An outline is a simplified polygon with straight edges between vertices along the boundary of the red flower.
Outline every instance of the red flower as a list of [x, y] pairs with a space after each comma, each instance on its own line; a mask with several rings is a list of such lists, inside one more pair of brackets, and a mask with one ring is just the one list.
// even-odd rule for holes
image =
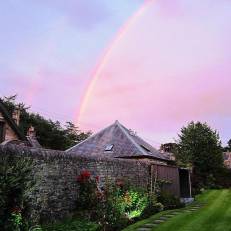
[[90, 178], [90, 174], [91, 175], [89, 171], [86, 170], [81, 173], [81, 174], [83, 177], [87, 179]]
[[95, 178], [97, 183], [98, 181], [99, 183], [99, 176], [97, 176]]
[[78, 176], [76, 180], [78, 181], [76, 182], [83, 183], [85, 181], [87, 181], [90, 177], [91, 175], [89, 171], [85, 170], [86, 171], [82, 171], [82, 173]]

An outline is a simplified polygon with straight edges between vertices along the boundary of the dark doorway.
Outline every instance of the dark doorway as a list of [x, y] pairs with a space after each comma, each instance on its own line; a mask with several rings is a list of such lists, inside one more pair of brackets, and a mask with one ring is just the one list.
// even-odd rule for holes
[[1, 144], [4, 140], [4, 122], [0, 121], [0, 142]]
[[180, 185], [180, 194], [181, 198], [189, 198], [191, 197], [190, 192], [190, 177], [189, 175], [190, 173], [188, 169], [179, 169]]

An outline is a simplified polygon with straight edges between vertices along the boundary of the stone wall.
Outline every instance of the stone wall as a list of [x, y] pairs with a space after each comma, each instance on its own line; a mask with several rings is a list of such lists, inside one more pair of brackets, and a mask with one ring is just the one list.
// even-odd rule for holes
[[33, 208], [32, 217], [38, 217], [42, 220], [53, 220], [51, 219], [59, 220], [71, 213], [76, 207], [77, 190], [76, 177], [83, 170], [88, 170], [93, 174], [99, 176], [103, 183], [107, 177], [113, 181], [117, 179], [127, 179], [132, 185], [144, 188], [147, 188], [150, 177], [150, 165], [147, 163], [140, 162], [136, 160], [124, 160], [100, 158], [88, 158], [81, 156], [77, 156], [59, 151], [39, 149], [32, 149], [25, 147], [9, 145], [5, 146], [0, 146], [0, 155], [7, 155], [11, 154], [26, 157], [33, 158], [35, 164], [34, 171], [34, 175], [37, 180], [36, 190], [31, 198], [31, 204]]
[[121, 179], [126, 180], [132, 185], [146, 189], [147, 189], [153, 176], [158, 172], [157, 175], [164, 179], [169, 180], [174, 183], [168, 186], [168, 190], [177, 196], [179, 196], [179, 178], [178, 169], [175, 167], [155, 165], [148, 161], [119, 159], [111, 158], [101, 158], [78, 156], [60, 151], [40, 149], [35, 149], [21, 146], [11, 145], [4, 146], [0, 145], [0, 155], [15, 155], [21, 157], [32, 158], [34, 162], [33, 176], [34, 176], [37, 182], [34, 193], [31, 196], [32, 217], [44, 221], [59, 220], [71, 214], [76, 208], [76, 201], [78, 189], [76, 178], [84, 169], [90, 171], [92, 175], [99, 176], [102, 184], [108, 179], [112, 181], [121, 180]]

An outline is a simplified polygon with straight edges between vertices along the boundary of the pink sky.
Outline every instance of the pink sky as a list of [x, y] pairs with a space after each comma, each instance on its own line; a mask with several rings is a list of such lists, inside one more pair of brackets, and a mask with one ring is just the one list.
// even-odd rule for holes
[[180, 128], [188, 122], [194, 120], [206, 121], [214, 128], [219, 130], [222, 135], [228, 135], [230, 128], [231, 109], [229, 106], [231, 102], [230, 92], [231, 80], [231, 48], [230, 44], [231, 38], [231, 3], [227, 1], [212, 1], [208, 0], [202, 1], [173, 1], [177, 4], [166, 1], [154, 1], [149, 7], [127, 30], [121, 39], [111, 49], [109, 57], [98, 74], [96, 82], [79, 120], [83, 127], [91, 128], [87, 124], [95, 124], [97, 128], [103, 127], [117, 119], [151, 140], [156, 144], [173, 140]]

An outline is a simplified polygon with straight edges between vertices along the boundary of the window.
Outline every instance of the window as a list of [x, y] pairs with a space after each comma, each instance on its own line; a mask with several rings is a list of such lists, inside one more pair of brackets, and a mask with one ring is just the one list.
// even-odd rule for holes
[[109, 144], [108, 146], [107, 144], [104, 150], [107, 151], [112, 151], [114, 146], [113, 144]]
[[1, 143], [5, 140], [4, 135], [4, 122], [0, 121], [0, 143]]

